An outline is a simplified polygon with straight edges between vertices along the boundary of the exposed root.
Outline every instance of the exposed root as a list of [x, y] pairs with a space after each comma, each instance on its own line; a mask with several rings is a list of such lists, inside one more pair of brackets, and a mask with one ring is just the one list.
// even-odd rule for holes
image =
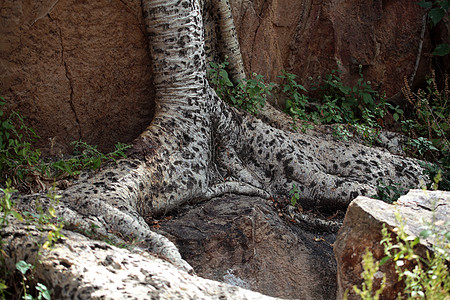
[[240, 195], [254, 196], [266, 199], [270, 197], [269, 193], [262, 189], [255, 187], [243, 182], [225, 182], [223, 183], [214, 185], [209, 187], [205, 195], [206, 199], [211, 199], [215, 197], [221, 196], [228, 193]]

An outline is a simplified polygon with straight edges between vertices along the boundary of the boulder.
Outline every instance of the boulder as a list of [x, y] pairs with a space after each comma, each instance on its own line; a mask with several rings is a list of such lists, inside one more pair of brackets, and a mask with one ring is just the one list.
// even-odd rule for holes
[[331, 245], [334, 241], [335, 234], [321, 230], [307, 231], [300, 220], [293, 223], [293, 219], [286, 210], [277, 211], [273, 208], [272, 201], [253, 197], [229, 195], [211, 200], [198, 207], [187, 210], [170, 220], [159, 223], [161, 233], [174, 242], [183, 258], [192, 266], [197, 274], [205, 278], [233, 284], [272, 296], [291, 299], [334, 299], [336, 294], [335, 263]]
[[[438, 230], [444, 229], [450, 231], [450, 227], [445, 228], [446, 222], [450, 221], [450, 192], [436, 191], [410, 190], [408, 194], [399, 198], [396, 205], [391, 205], [381, 201], [361, 196], [357, 197], [349, 206], [342, 226], [338, 233], [334, 248], [337, 263], [338, 299], [342, 299], [345, 291], [349, 292], [348, 299], [361, 299], [353, 290], [354, 285], [361, 286], [362, 280], [361, 274], [363, 270], [362, 263], [362, 258], [368, 248], [376, 260], [380, 260], [385, 256], [383, 247], [380, 243], [382, 237], [381, 230], [384, 224], [393, 235], [392, 229], [399, 225], [394, 213], [398, 211], [402, 217], [405, 227], [405, 231], [408, 235], [416, 237], [426, 228], [424, 222], [430, 222], [434, 218]], [[386, 286], [380, 299], [396, 299], [397, 293], [403, 290], [403, 282], [399, 282], [392, 262], [389, 262], [380, 267], [379, 273], [375, 278], [375, 289], [379, 288], [383, 275], [386, 275]], [[419, 255], [424, 255], [433, 241], [427, 239], [421, 241], [416, 250]]]

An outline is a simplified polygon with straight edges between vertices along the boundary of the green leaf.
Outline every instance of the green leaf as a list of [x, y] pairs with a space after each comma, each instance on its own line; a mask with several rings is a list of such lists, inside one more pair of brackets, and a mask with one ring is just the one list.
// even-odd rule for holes
[[298, 84], [297, 87], [302, 90], [306, 92], [307, 92], [307, 89], [302, 85]]
[[23, 218], [21, 214], [14, 210], [11, 210], [11, 213], [14, 217], [15, 218], [19, 221], [23, 221]]
[[51, 206], [50, 208], [49, 206], [48, 213], [52, 216], [50, 217], [56, 218], [56, 215], [55, 208]]
[[51, 299], [50, 295], [50, 291], [48, 289], [45, 285], [41, 283], [37, 283], [36, 288], [37, 292], [38, 290], [40, 295], [41, 296], [47, 300], [49, 300]]
[[450, 53], [450, 45], [446, 44], [439, 44], [434, 50], [432, 54], [438, 56], [444, 56]]
[[443, 9], [448, 11], [450, 7], [450, 1], [446, 0], [445, 1], [441, 1], [440, 4]]
[[385, 265], [384, 264], [389, 261], [390, 257], [388, 256], [383, 257], [381, 260], [380, 259], [379, 266]]
[[3, 290], [7, 289], [8, 287], [2, 282], [0, 282], [0, 291]]
[[25, 261], [22, 260], [16, 263], [16, 269], [20, 271], [24, 276], [26, 273], [32, 266], [31, 264], [25, 262]]
[[425, 238], [429, 237], [432, 233], [432, 231], [428, 229], [427, 230], [423, 230], [422, 233], [421, 231], [419, 235], [424, 238]]
[[220, 77], [221, 77], [224, 82], [223, 83], [228, 86], [233, 86], [233, 85], [229, 79], [228, 74], [226, 71], [227, 70], [221, 69], [219, 72]]
[[373, 99], [371, 95], [367, 93], [363, 93], [362, 96], [363, 100], [365, 104], [371, 104], [373, 103]]
[[450, 231], [449, 231], [444, 234], [444, 235], [449, 242], [450, 240]]
[[428, 9], [432, 7], [432, 2], [427, 1], [423, 1], [423, 0], [421, 2], [417, 2], [418, 5], [426, 9]]
[[434, 25], [436, 25], [439, 21], [443, 20], [442, 19], [445, 15], [445, 10], [441, 8], [437, 7], [433, 8], [432, 8], [429, 13], [429, 16], [433, 24]]
[[394, 113], [393, 116], [394, 120], [397, 122], [399, 119], [399, 114], [398, 113]]

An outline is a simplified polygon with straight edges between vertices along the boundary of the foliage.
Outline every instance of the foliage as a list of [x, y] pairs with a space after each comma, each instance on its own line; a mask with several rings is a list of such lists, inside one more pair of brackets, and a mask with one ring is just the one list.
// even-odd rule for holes
[[[285, 96], [285, 112], [293, 118], [293, 129], [297, 130], [297, 122], [301, 121], [303, 130], [312, 127], [311, 123], [321, 124], [332, 124], [333, 135], [338, 139], [345, 140], [355, 136], [361, 138], [370, 146], [379, 143], [379, 131], [384, 128], [384, 117], [389, 113], [402, 130], [410, 135], [411, 139], [407, 142], [406, 147], [408, 154], [422, 159], [426, 159], [438, 164], [442, 174], [441, 189], [450, 189], [450, 144], [448, 140], [450, 133], [450, 107], [448, 81], [448, 76], [442, 90], [438, 89], [434, 73], [427, 81], [428, 87], [413, 94], [406, 82], [403, 92], [408, 100], [414, 107], [414, 115], [407, 119], [404, 110], [386, 101], [385, 97], [373, 88], [370, 81], [365, 82], [360, 65], [359, 73], [360, 77], [353, 87], [346, 86], [341, 79], [339, 70], [334, 70], [323, 78], [318, 77], [319, 81], [313, 84], [312, 91], [319, 95], [319, 99], [310, 98], [305, 87], [296, 81], [296, 75], [283, 71], [279, 77], [283, 80], [283, 84], [276, 89]], [[265, 85], [260, 75], [254, 74], [252, 79], [239, 83], [235, 87], [230, 80], [226, 71], [227, 62], [219, 64], [210, 63], [211, 67], [209, 74], [210, 81], [219, 96], [235, 106], [256, 114], [263, 105], [274, 84]], [[395, 186], [384, 186], [380, 185], [378, 197], [385, 198], [392, 192], [396, 193]]]
[[266, 85], [264, 81], [263, 76], [253, 73], [251, 78], [242, 80], [235, 87], [229, 78], [226, 68], [228, 62], [218, 63], [210, 62], [209, 79], [217, 94], [220, 98], [226, 101], [233, 106], [247, 111], [254, 115], [258, 114], [259, 110], [264, 107], [267, 96], [271, 94], [270, 92], [273, 88], [274, 84], [272, 83]]
[[[58, 220], [56, 216], [55, 210], [53, 205], [57, 205], [59, 200], [60, 196], [56, 194], [54, 188], [49, 191], [47, 197], [50, 201], [50, 205], [46, 211], [41, 207], [37, 206], [37, 213], [23, 212], [23, 216], [14, 209], [14, 204], [12, 201], [12, 194], [18, 191], [10, 187], [10, 182], [7, 182], [7, 187], [0, 190], [2, 194], [0, 198], [0, 228], [1, 230], [8, 225], [8, 216], [11, 215], [19, 221], [25, 221], [29, 224], [35, 225], [37, 229], [48, 231], [47, 240], [39, 247], [42, 249], [51, 249], [57, 241], [65, 238], [61, 231], [63, 227], [63, 223]], [[15, 268], [21, 273], [23, 299], [50, 299], [50, 292], [44, 284], [37, 282], [35, 286], [37, 297], [33, 297], [29, 291], [29, 281], [33, 279], [33, 271], [35, 266], [24, 261], [18, 261]], [[8, 287], [3, 279], [0, 279], [0, 298], [5, 299]], [[0, 237], [0, 261], [4, 261], [6, 254], [3, 250], [3, 242]], [[49, 226], [51, 229], [47, 230]]]
[[23, 219], [19, 212], [18, 212], [14, 209], [13, 204], [11, 197], [14, 192], [16, 192], [16, 190], [11, 187], [11, 185], [10, 181], [7, 181], [6, 186], [4, 189], [0, 188], [0, 192], [3, 194], [0, 198], [0, 229], [8, 225], [8, 216], [10, 215], [17, 219], [17, 220], [22, 221]]
[[[410, 155], [426, 158], [431, 161], [439, 165], [444, 179], [441, 183], [444, 187], [450, 179], [450, 143], [449, 139], [450, 133], [450, 93], [448, 76], [445, 77], [444, 83], [442, 89], [439, 89], [434, 70], [431, 75], [427, 80], [427, 86], [423, 89], [413, 92], [405, 78], [405, 84], [402, 90], [405, 97], [414, 109], [411, 114], [410, 119], [406, 120], [402, 123], [402, 128], [412, 139], [408, 142]], [[449, 185], [446, 189], [450, 189]]]
[[208, 78], [211, 85], [215, 88], [216, 93], [220, 98], [225, 100], [229, 98], [231, 93], [231, 90], [234, 86], [229, 77], [226, 68], [229, 63], [225, 61], [221, 63], [209, 62], [211, 68], [208, 73]]
[[[448, 267], [446, 265], [446, 261], [450, 259], [450, 232], [446, 231], [438, 231], [434, 223], [427, 223], [427, 229], [420, 233], [420, 238], [430, 238], [434, 241], [433, 246], [433, 254], [427, 253], [425, 259], [415, 253], [414, 248], [420, 241], [419, 237], [408, 236], [405, 231], [405, 226], [398, 212], [396, 218], [400, 225], [393, 230], [396, 234], [395, 239], [389, 234], [388, 229], [384, 226], [382, 232], [383, 238], [381, 242], [384, 246], [386, 257], [394, 262], [395, 268], [400, 280], [404, 280], [406, 286], [403, 292], [408, 299], [426, 298], [424, 299], [445, 299], [450, 296], [450, 280]], [[414, 268], [407, 268], [407, 260], [409, 264], [414, 263]], [[446, 224], [447, 228], [450, 223]]]
[[380, 262], [374, 260], [372, 253], [366, 248], [366, 252], [363, 257], [363, 272], [361, 275], [364, 280], [361, 289], [356, 286], [353, 287], [355, 293], [359, 295], [363, 299], [369, 299], [378, 300], [382, 292], [385, 287], [386, 280], [386, 276], [387, 275], [383, 274], [382, 282], [379, 289], [373, 291], [374, 287], [374, 280], [376, 272], [378, 271], [380, 266]]
[[[446, 0], [428, 1], [423, 0], [417, 3], [417, 4], [423, 8], [427, 9], [429, 20], [432, 27], [436, 26], [439, 22], [443, 21], [444, 22], [448, 22], [449, 17], [448, 17], [450, 9], [450, 1]], [[450, 44], [439, 44], [435, 49], [432, 54], [439, 56], [444, 56], [450, 53]]]
[[408, 189], [401, 188], [400, 184], [396, 184], [396, 183], [389, 185], [387, 185], [382, 182], [381, 182], [376, 186], [377, 190], [377, 194], [372, 196], [372, 198], [381, 200], [387, 203], [391, 204], [396, 201], [397, 201], [399, 197], [405, 194], [408, 190]]
[[2, 108], [6, 103], [0, 100], [0, 179], [3, 181], [10, 179], [15, 186], [24, 187], [32, 186], [34, 182], [40, 182], [42, 179], [54, 181], [69, 176], [75, 176], [85, 169], [97, 170], [101, 164], [107, 161], [114, 161], [121, 157], [126, 157], [125, 151], [132, 146], [120, 143], [115, 144], [115, 150], [107, 154], [98, 151], [97, 146], [93, 146], [81, 141], [76, 141], [72, 143], [74, 150], [74, 155], [68, 158], [47, 160], [41, 157], [41, 153], [39, 149], [33, 149], [32, 144], [38, 137], [33, 129], [25, 125], [24, 119], [19, 113], [15, 112], [6, 115]]
[[425, 153], [429, 151], [434, 150], [438, 151], [438, 149], [432, 145], [434, 144], [429, 140], [423, 137], [419, 137], [416, 139], [411, 139], [407, 141], [407, 145], [409, 145], [416, 149], [420, 155], [421, 156], [425, 154]]
[[290, 196], [291, 194], [291, 205], [294, 206], [295, 206], [300, 198], [300, 191], [296, 185], [294, 183], [293, 186], [289, 193]]
[[337, 70], [333, 70], [330, 74], [325, 75], [324, 79], [312, 87], [312, 91], [317, 90], [325, 101], [320, 110], [322, 118], [325, 117], [324, 112], [329, 102], [333, 102], [334, 113], [339, 113], [342, 119], [337, 122], [351, 123], [355, 123], [356, 120], [367, 120], [368, 116], [366, 112], [370, 111], [374, 115], [370, 117], [378, 118], [377, 111], [377, 102], [381, 97], [378, 92], [373, 89], [370, 81], [365, 81], [362, 74], [362, 68], [360, 65], [360, 77], [355, 86], [351, 87], [344, 85], [340, 77], [341, 71]]
[[[447, 230], [438, 230], [436, 226], [436, 221], [426, 223], [426, 229], [420, 233], [420, 237], [409, 236], [405, 231], [405, 226], [400, 214], [396, 211], [396, 216], [399, 226], [393, 229], [396, 237], [392, 237], [386, 226], [383, 226], [381, 242], [384, 246], [385, 257], [376, 263], [369, 251], [363, 258], [363, 264], [364, 270], [362, 274], [364, 281], [362, 286], [362, 290], [355, 286], [353, 290], [364, 299], [378, 299], [384, 287], [385, 278], [377, 291], [373, 292], [373, 282], [374, 274], [378, 271], [380, 266], [390, 261], [393, 262], [395, 270], [398, 275], [398, 280], [404, 282], [405, 287], [402, 293], [398, 295], [398, 299], [448, 299], [450, 296], [450, 283], [449, 270], [446, 264], [450, 257], [450, 232]], [[427, 251], [426, 257], [422, 257], [416, 254], [415, 250], [420, 241], [420, 238], [429, 238], [433, 240], [432, 253]], [[444, 226], [446, 227], [450, 226], [450, 222]]]
[[319, 76], [317, 82], [313, 84], [311, 90], [319, 94], [319, 99], [313, 99], [306, 95], [306, 89], [295, 81], [296, 76], [283, 71], [283, 75], [279, 77], [285, 80], [281, 90], [287, 98], [285, 111], [292, 116], [295, 125], [296, 120], [302, 120], [316, 123], [331, 124], [340, 124], [337, 126], [333, 126], [333, 135], [342, 140], [346, 140], [353, 136], [358, 136], [371, 145], [378, 141], [379, 130], [383, 127], [383, 119], [388, 112], [391, 112], [395, 121], [399, 121], [404, 113], [402, 109], [385, 101], [385, 97], [373, 88], [370, 81], [365, 81], [360, 67], [360, 77], [355, 85], [351, 87], [344, 85], [340, 77], [342, 71], [334, 70], [323, 78]]
[[313, 119], [313, 116], [307, 112], [307, 108], [310, 107], [309, 98], [303, 92], [307, 92], [306, 88], [300, 84], [295, 81], [296, 75], [287, 72], [283, 70], [282, 73], [279, 77], [283, 79], [285, 83], [281, 86], [281, 92], [285, 94], [287, 97], [285, 105], [285, 112], [291, 116], [293, 120], [294, 124], [294, 129], [296, 129], [296, 124], [297, 120], [309, 120]]
[[0, 179], [5, 180], [10, 177], [15, 182], [24, 179], [28, 174], [33, 172], [34, 166], [39, 165], [40, 151], [32, 148], [32, 142], [38, 138], [34, 130], [26, 126], [24, 122], [24, 118], [17, 112], [12, 112], [6, 116], [3, 107], [6, 103], [3, 102], [4, 98], [0, 97], [0, 172], [1, 176]]
[[28, 287], [29, 287], [27, 282], [32, 275], [26, 275], [30, 272], [32, 273], [34, 269], [34, 265], [24, 262], [26, 261], [19, 261], [16, 265], [16, 269], [21, 272], [22, 280], [23, 295], [22, 299], [28, 300], [32, 300], [36, 299], [39, 300], [44, 299], [49, 300], [51, 299], [50, 294], [50, 292], [45, 285], [41, 283], [37, 283], [35, 288], [38, 294], [37, 298], [32, 296], [32, 295], [28, 293]]
[[338, 139], [341, 140], [346, 141], [350, 138], [354, 136], [353, 135], [348, 128], [349, 127], [342, 124], [336, 124], [334, 125], [333, 126], [333, 130], [332, 134]]

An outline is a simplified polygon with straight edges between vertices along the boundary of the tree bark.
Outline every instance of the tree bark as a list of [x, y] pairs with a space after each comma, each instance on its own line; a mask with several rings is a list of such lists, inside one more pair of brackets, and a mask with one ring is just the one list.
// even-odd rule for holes
[[[253, 195], [264, 197], [275, 196], [287, 197], [294, 184], [300, 189], [300, 205], [308, 207], [344, 208], [358, 195], [373, 195], [378, 182], [399, 183], [404, 187], [417, 186], [420, 179], [426, 179], [422, 174], [422, 168], [415, 160], [393, 155], [385, 151], [356, 144], [326, 141], [305, 134], [285, 132], [273, 127], [246, 113], [230, 107], [218, 97], [207, 81], [207, 51], [210, 58], [216, 49], [227, 55], [231, 64], [234, 82], [242, 78], [243, 68], [228, 0], [201, 0], [142, 0], [142, 4], [153, 65], [157, 102], [154, 120], [135, 142], [132, 158], [124, 159], [105, 167], [95, 175], [82, 178], [77, 184], [65, 190], [57, 211], [66, 221], [82, 230], [92, 230], [94, 224], [98, 234], [138, 238], [142, 247], [166, 257], [179, 267], [191, 271], [190, 266], [182, 260], [175, 246], [165, 238], [153, 232], [146, 221], [157, 215], [164, 214], [187, 202], [201, 201], [226, 193]], [[205, 8], [217, 10], [211, 15], [218, 19], [221, 41], [226, 45], [218, 49], [210, 44], [217, 30], [207, 30], [205, 46], [205, 28], [203, 18], [208, 13]], [[21, 206], [28, 210], [34, 206], [35, 196], [21, 199]], [[46, 197], [40, 197], [40, 201], [47, 205]], [[208, 17], [208, 22], [215, 22], [214, 18]]]

